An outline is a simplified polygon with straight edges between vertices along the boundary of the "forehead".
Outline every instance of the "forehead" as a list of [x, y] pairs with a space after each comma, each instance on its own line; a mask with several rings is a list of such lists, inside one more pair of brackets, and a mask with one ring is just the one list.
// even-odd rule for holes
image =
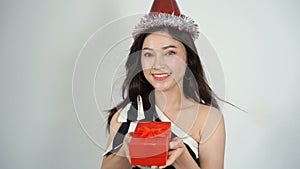
[[146, 37], [143, 43], [143, 48], [146, 47], [156, 49], [154, 48], [159, 48], [159, 49], [165, 46], [169, 45], [173, 45], [177, 47], [182, 47], [184, 48], [183, 44], [179, 41], [174, 39], [173, 37], [166, 32], [164, 32], [158, 31], [160, 32], [155, 32], [151, 34]]

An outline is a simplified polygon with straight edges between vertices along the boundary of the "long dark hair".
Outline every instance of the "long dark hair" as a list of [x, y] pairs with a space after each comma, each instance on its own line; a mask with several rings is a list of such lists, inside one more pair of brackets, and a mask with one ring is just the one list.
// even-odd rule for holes
[[126, 64], [126, 77], [123, 83], [122, 88], [122, 93], [123, 101], [115, 107], [109, 110], [109, 113], [107, 126], [109, 127], [112, 118], [115, 113], [119, 110], [123, 108], [129, 103], [131, 102], [136, 109], [137, 107], [137, 101], [136, 99], [138, 95], [141, 95], [143, 101], [144, 111], [155, 111], [153, 104], [155, 99], [152, 91], [154, 90], [153, 86], [147, 81], [143, 73], [141, 63], [141, 52], [144, 40], [149, 35], [154, 32], [161, 31], [167, 32], [171, 36], [175, 39], [181, 42], [184, 46], [186, 50], [187, 60], [187, 68], [185, 72], [183, 83], [183, 89], [185, 97], [190, 98], [199, 103], [219, 108], [218, 104], [216, 100], [216, 96], [208, 84], [206, 78], [194, 41], [188, 33], [182, 32], [175, 28], [165, 27], [157, 27], [151, 29], [137, 37], [134, 41], [130, 49], [130, 52]]

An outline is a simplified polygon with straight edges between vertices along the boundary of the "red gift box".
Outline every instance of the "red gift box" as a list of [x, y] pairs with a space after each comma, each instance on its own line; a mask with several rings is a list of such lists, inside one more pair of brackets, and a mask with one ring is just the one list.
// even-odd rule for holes
[[171, 133], [171, 122], [139, 122], [136, 127], [131, 140], [129, 144], [129, 153], [131, 160], [131, 165], [152, 166], [160, 166], [165, 165], [167, 160]]

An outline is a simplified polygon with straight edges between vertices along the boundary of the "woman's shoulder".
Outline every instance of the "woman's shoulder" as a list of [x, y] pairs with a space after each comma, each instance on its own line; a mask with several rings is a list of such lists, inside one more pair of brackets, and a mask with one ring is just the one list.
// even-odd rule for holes
[[211, 106], [210, 106], [195, 102], [190, 102], [183, 110], [182, 116], [178, 119], [182, 122], [177, 124], [181, 126], [182, 130], [183, 129], [193, 137], [197, 142], [201, 142], [201, 137], [203, 132], [208, 130], [208, 126], [211, 126], [211, 124], [216, 123], [216, 120], [213, 120], [221, 116], [221, 112], [217, 109]]
[[206, 119], [210, 116], [213, 116], [218, 117], [222, 116], [222, 114], [220, 110], [214, 107], [209, 105], [205, 105], [200, 103], [198, 103], [198, 108], [199, 106], [198, 113], [199, 117], [202, 119]]
[[202, 120], [209, 116], [209, 115], [218, 116], [222, 116], [222, 114], [220, 110], [210, 105], [207, 105], [193, 101], [190, 101], [190, 105], [189, 103], [187, 107], [186, 105], [186, 107], [190, 108], [191, 111], [196, 113], [197, 115], [197, 119], [202, 119]]
[[224, 123], [223, 115], [222, 112], [218, 109], [212, 106], [200, 104], [199, 105], [198, 117], [201, 122], [200, 138], [200, 142], [204, 142], [213, 134], [215, 130], [219, 125], [220, 123]]
[[110, 121], [110, 125], [109, 128], [110, 132], [113, 131], [115, 132], [118, 131], [118, 130], [122, 124], [122, 123], [118, 121], [119, 115], [120, 117], [120, 112], [123, 110], [121, 109], [119, 110], [115, 113], [114, 114], [111, 119]]

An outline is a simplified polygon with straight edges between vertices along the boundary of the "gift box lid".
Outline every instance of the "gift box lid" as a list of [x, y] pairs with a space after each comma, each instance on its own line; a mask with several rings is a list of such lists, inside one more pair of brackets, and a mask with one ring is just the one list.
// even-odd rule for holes
[[138, 122], [138, 123], [133, 134], [133, 138], [145, 138], [162, 137], [170, 137], [171, 131], [171, 122]]

